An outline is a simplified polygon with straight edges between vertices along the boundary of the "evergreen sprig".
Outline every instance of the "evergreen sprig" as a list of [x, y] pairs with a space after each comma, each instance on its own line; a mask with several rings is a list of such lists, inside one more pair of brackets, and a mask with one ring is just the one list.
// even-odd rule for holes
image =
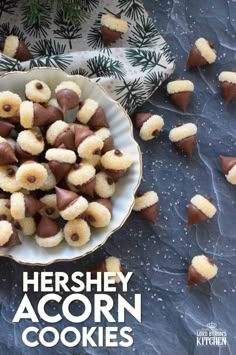
[[[55, 1], [58, 10], [62, 11], [63, 17], [63, 22], [69, 25], [73, 25], [75, 26], [85, 20], [86, 15], [84, 10], [85, 10], [82, 5], [82, 0], [51, 0], [52, 5]], [[89, 2], [89, 0], [86, 1]]]
[[14, 35], [18, 37], [19, 39], [24, 41], [27, 46], [31, 45], [27, 41], [27, 37], [26, 37], [24, 32], [20, 30], [20, 28], [15, 25], [14, 24], [11, 28], [10, 23], [2, 23], [0, 26], [0, 43], [3, 43], [6, 37], [10, 35]]
[[61, 44], [51, 39], [42, 39], [38, 41], [37, 41], [33, 47], [32, 46], [31, 52], [37, 57], [50, 56], [63, 54], [65, 51], [66, 45]]
[[82, 9], [87, 12], [91, 12], [98, 6], [99, 2], [99, 0], [81, 0], [81, 9]]
[[40, 58], [37, 58], [30, 61], [30, 68], [37, 67], [46, 67], [44, 66], [51, 67], [55, 67], [59, 68], [65, 71], [72, 61], [72, 57], [69, 55], [56, 55], [54, 56], [48, 56]]
[[100, 27], [101, 29], [101, 18], [104, 13], [102, 12], [100, 12], [96, 20], [90, 30], [88, 34], [88, 38], [87, 39], [89, 46], [93, 48], [93, 49], [102, 48], [103, 46], [103, 41], [101, 32]]
[[125, 15], [134, 20], [136, 20], [143, 15], [144, 11], [142, 0], [119, 0], [118, 7], [119, 8], [123, 11]]
[[95, 76], [100, 77], [112, 77], [122, 79], [126, 74], [123, 63], [118, 60], [113, 59], [100, 54], [99, 55], [89, 59], [87, 62], [87, 67], [89, 68], [90, 72], [89, 77]]
[[143, 84], [140, 78], [138, 78], [132, 81], [127, 81], [123, 78], [123, 85], [118, 86], [115, 90], [116, 93], [118, 97], [117, 98], [125, 109], [130, 113], [131, 113], [134, 107], [139, 106], [145, 101], [146, 97], [146, 92], [144, 88]]
[[126, 52], [126, 56], [131, 64], [135, 67], [140, 66], [142, 71], [150, 71], [156, 67], [157, 66], [158, 66], [165, 69], [167, 68], [162, 64], [160, 64], [160, 62], [162, 58], [162, 54], [161, 52], [157, 53], [156, 51], [139, 49], [134, 49], [130, 48], [132, 49], [126, 49], [125, 54]]
[[87, 77], [89, 76], [89, 73], [86, 69], [82, 68], [78, 68], [80, 69], [75, 69], [71, 71], [71, 75], [81, 75]]
[[18, 0], [0, 0], [0, 18], [4, 11], [5, 12], [9, 14], [13, 14], [15, 9], [16, 9], [17, 3], [20, 1]]
[[22, 8], [22, 23], [25, 30], [29, 35], [32, 35], [36, 37], [40, 37], [42, 36], [46, 37], [47, 33], [47, 31], [50, 27], [51, 19], [50, 12], [51, 14], [51, 7], [47, 0], [26, 0], [28, 1], [24, 1]]
[[55, 37], [59, 39], [65, 39], [69, 40], [69, 45], [71, 50], [72, 48], [72, 41], [73, 39], [77, 39], [82, 37], [81, 31], [81, 27], [79, 25], [75, 25], [64, 20], [64, 17], [63, 10], [58, 10], [56, 14], [56, 16], [54, 22], [57, 27], [58, 28], [54, 30]]
[[141, 48], [146, 47], [153, 47], [161, 37], [159, 33], [155, 27], [150, 17], [146, 18], [142, 15], [140, 23], [137, 23], [131, 31], [131, 33], [128, 39], [129, 46]]
[[173, 62], [174, 62], [174, 58], [172, 54], [171, 50], [168, 44], [169, 43], [164, 42], [160, 47], [163, 53], [163, 54], [165, 57], [167, 63], [170, 64]]
[[2, 54], [0, 60], [0, 71], [8, 72], [11, 71], [22, 71], [24, 70], [20, 62], [17, 60], [13, 58], [11, 58]]
[[168, 75], [167, 73], [159, 72], [150, 72], [145, 78], [144, 83], [148, 96], [150, 96], [168, 77]]

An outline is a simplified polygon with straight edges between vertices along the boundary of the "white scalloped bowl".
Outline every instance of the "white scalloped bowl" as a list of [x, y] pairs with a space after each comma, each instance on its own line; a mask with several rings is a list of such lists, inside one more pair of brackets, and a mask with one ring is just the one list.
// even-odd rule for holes
[[20, 263], [43, 265], [61, 261], [67, 261], [81, 258], [94, 251], [105, 243], [110, 236], [124, 224], [131, 212], [134, 202], [134, 195], [140, 183], [142, 172], [142, 161], [140, 149], [133, 136], [133, 130], [132, 123], [126, 112], [118, 102], [114, 101], [104, 89], [96, 83], [87, 78], [77, 75], [71, 76], [67, 74], [59, 69], [49, 68], [35, 68], [27, 72], [19, 72], [7, 73], [0, 78], [0, 90], [9, 90], [18, 94], [23, 98], [25, 97], [24, 90], [25, 84], [34, 79], [45, 81], [50, 87], [53, 93], [56, 86], [61, 82], [65, 80], [72, 80], [78, 84], [82, 90], [82, 100], [88, 97], [97, 100], [104, 109], [107, 116], [114, 141], [115, 147], [131, 154], [133, 158], [134, 163], [125, 176], [118, 181], [116, 191], [112, 199], [113, 210], [111, 223], [106, 228], [98, 229], [92, 229], [91, 238], [89, 242], [84, 246], [80, 248], [74, 248], [63, 242], [58, 246], [54, 248], [43, 248], [37, 245], [33, 237], [21, 236], [22, 244], [11, 248], [0, 248], [0, 256], [4, 256], [9, 257]]

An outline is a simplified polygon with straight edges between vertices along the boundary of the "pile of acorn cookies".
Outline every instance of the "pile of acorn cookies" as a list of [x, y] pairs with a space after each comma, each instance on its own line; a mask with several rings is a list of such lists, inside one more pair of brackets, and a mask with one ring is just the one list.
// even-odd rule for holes
[[[197, 126], [192, 123], [178, 123], [169, 133], [169, 138], [176, 148], [191, 156], [196, 142]], [[217, 211], [210, 198], [198, 194], [193, 196], [188, 207], [188, 212], [187, 225], [198, 224], [214, 217]], [[217, 268], [214, 261], [203, 255], [193, 257], [192, 263], [189, 269], [188, 285], [203, 283], [212, 278], [217, 274]], [[216, 53], [212, 45], [205, 38], [199, 38], [191, 49], [189, 55], [187, 63], [187, 68], [202, 66], [209, 64], [213, 64], [216, 60]], [[194, 91], [194, 83], [188, 80], [184, 80], [180, 79], [168, 83], [167, 91], [173, 103], [185, 113], [190, 102]], [[156, 114], [140, 112], [135, 115], [135, 124], [139, 130], [141, 139], [146, 141], [158, 136], [164, 125], [164, 121], [162, 117]], [[158, 197], [155, 191], [149, 191], [136, 197], [134, 208], [135, 211], [140, 211], [144, 217], [153, 223], [155, 223], [158, 210]], [[228, 103], [236, 97], [236, 70], [230, 71], [223, 71], [219, 76], [220, 87], [225, 103]], [[232, 157], [220, 156], [222, 171], [229, 183], [236, 185], [236, 157]]]
[[[115, 191], [117, 181], [126, 174], [133, 162], [132, 156], [113, 147], [113, 140], [106, 115], [102, 107], [93, 99], [89, 98], [80, 103], [81, 89], [74, 81], [63, 81], [55, 88], [55, 98], [51, 98], [52, 94], [50, 87], [44, 82], [39, 80], [32, 80], [25, 85], [25, 94], [26, 100], [22, 100], [16, 93], [5, 91], [0, 92], [0, 234], [0, 247], [11, 247], [21, 243], [18, 231], [21, 236], [28, 235], [33, 236], [38, 244], [43, 247], [55, 247], [64, 239], [71, 247], [81, 247], [89, 241], [91, 234], [91, 227], [100, 228], [108, 226], [111, 220], [112, 212], [111, 198]], [[67, 121], [66, 116], [70, 116], [70, 110], [77, 108], [76, 117], [71, 124]]]

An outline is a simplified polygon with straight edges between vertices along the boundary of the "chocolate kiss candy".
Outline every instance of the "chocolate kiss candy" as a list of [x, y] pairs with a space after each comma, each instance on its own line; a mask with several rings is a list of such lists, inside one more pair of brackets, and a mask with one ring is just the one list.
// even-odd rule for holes
[[208, 63], [202, 56], [200, 52], [196, 46], [195, 44], [191, 49], [189, 55], [188, 60], [186, 66], [187, 68], [191, 67], [202, 66], [209, 64]]
[[230, 101], [236, 97], [236, 84], [231, 83], [227, 82], [222, 82], [220, 85], [221, 90], [225, 103], [229, 103]]
[[109, 125], [106, 117], [105, 112], [101, 106], [100, 105], [94, 114], [90, 119], [88, 123], [91, 128], [99, 128], [104, 127], [109, 128]]
[[173, 94], [170, 95], [171, 99], [175, 105], [179, 107], [183, 112], [186, 112], [187, 108], [188, 105], [192, 98], [192, 92], [188, 91], [185, 91], [181, 92]]
[[97, 199], [96, 202], [102, 205], [108, 209], [111, 214], [112, 212], [112, 207], [111, 203], [109, 199]]
[[46, 216], [42, 216], [42, 217], [37, 227], [36, 232], [37, 235], [42, 238], [46, 238], [54, 236], [60, 231], [60, 228], [57, 223]]
[[101, 26], [101, 31], [103, 42], [105, 46], [110, 45], [110, 44], [115, 42], [121, 37], [122, 33], [111, 29], [105, 26]]
[[3, 137], [7, 137], [13, 128], [15, 128], [15, 126], [9, 122], [8, 121], [4, 121], [0, 120], [0, 136]]
[[194, 145], [196, 144], [196, 136], [194, 135], [189, 137], [188, 137], [181, 140], [177, 142], [175, 142], [176, 147], [180, 149], [190, 156], [192, 155]]
[[44, 207], [44, 204], [39, 200], [32, 195], [30, 194], [26, 195], [24, 195], [25, 209], [25, 217], [30, 217], [34, 215], [43, 207]]
[[79, 98], [78, 96], [73, 90], [69, 89], [60, 89], [56, 94], [56, 98], [58, 102], [58, 103], [62, 109], [63, 113], [64, 113], [68, 110], [75, 108], [79, 103]]
[[18, 142], [16, 142], [15, 147], [15, 151], [18, 158], [21, 162], [27, 161], [28, 160], [32, 160], [33, 158], [33, 157], [30, 153], [23, 151]]
[[67, 207], [74, 201], [79, 197], [75, 192], [68, 190], [63, 189], [58, 187], [55, 187], [57, 200], [57, 206], [59, 210], [63, 210]]
[[193, 266], [194, 265], [190, 265], [188, 271], [188, 275], [187, 286], [191, 286], [195, 284], [199, 284], [207, 282], [207, 279], [204, 277], [199, 273], [196, 270]]
[[24, 42], [25, 41], [19, 40], [19, 44], [16, 52], [14, 57], [20, 61], [23, 62], [23, 61], [27, 61], [33, 58], [33, 57], [29, 50]]
[[12, 225], [13, 232], [9, 239], [7, 243], [6, 243], [1, 247], [6, 247], [6, 248], [18, 245], [22, 244], [21, 243], [21, 242], [19, 238], [18, 234], [15, 228]]
[[230, 170], [236, 165], [236, 157], [230, 157], [222, 156], [222, 154], [219, 158], [221, 159], [221, 164], [222, 170], [224, 175], [227, 175]]
[[139, 128], [140, 130], [143, 124], [144, 123], [152, 116], [154, 115], [151, 113], [146, 113], [140, 112], [142, 113], [137, 113], [135, 117], [136, 128], [137, 126], [138, 130]]
[[84, 193], [93, 198], [94, 196], [94, 191], [96, 183], [96, 176], [92, 177], [87, 183], [83, 183], [85, 184], [79, 186], [79, 190]]
[[103, 141], [104, 144], [102, 150], [102, 154], [104, 154], [109, 151], [113, 149], [114, 148], [113, 143], [113, 138], [114, 137], [110, 136]]
[[0, 165], [5, 165], [17, 162], [18, 160], [16, 156], [15, 155], [13, 148], [7, 142], [4, 142], [0, 143]]
[[53, 160], [51, 161], [49, 161], [48, 165], [53, 174], [55, 178], [57, 183], [61, 181], [68, 172], [69, 172], [71, 168], [71, 164], [69, 163], [63, 163]]
[[75, 142], [74, 144], [75, 138], [74, 134], [72, 131], [69, 127], [65, 129], [64, 130], [61, 134], [60, 133], [57, 137], [54, 145], [55, 147], [59, 147], [60, 145], [64, 144], [65, 148], [71, 150], [75, 150]]
[[100, 272], [102, 273], [107, 272], [106, 263], [104, 259], [103, 261], [96, 263], [94, 267], [91, 270], [92, 273], [97, 274], [95, 273]]
[[54, 122], [55, 118], [54, 114], [47, 109], [43, 106], [38, 103], [34, 103], [33, 105], [34, 117], [34, 126], [42, 126], [52, 122]]
[[106, 169], [106, 173], [111, 177], [112, 177], [115, 182], [117, 182], [119, 178], [120, 178], [125, 175], [125, 174], [127, 170], [127, 169], [116, 170], [110, 169]]
[[155, 224], [159, 207], [159, 206], [158, 202], [150, 206], [139, 211], [142, 216], [147, 220], [154, 224]]
[[187, 224], [188, 226], [191, 225], [200, 223], [205, 221], [208, 220], [208, 217], [200, 210], [191, 203], [190, 203], [188, 207], [188, 219]]
[[46, 109], [52, 114], [53, 114], [54, 119], [53, 121], [51, 117], [50, 124], [58, 120], [64, 120], [64, 116], [62, 111], [56, 107], [52, 105], [48, 105]]
[[83, 141], [88, 137], [95, 134], [94, 133], [94, 132], [88, 129], [83, 129], [76, 127], [75, 128], [75, 145], [77, 149], [78, 147], [82, 142]]

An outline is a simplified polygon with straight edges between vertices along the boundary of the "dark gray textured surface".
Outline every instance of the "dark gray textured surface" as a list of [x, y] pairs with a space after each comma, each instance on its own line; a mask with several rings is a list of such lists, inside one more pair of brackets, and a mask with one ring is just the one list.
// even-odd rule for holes
[[[183, 76], [194, 81], [196, 89], [188, 114], [182, 114], [174, 108], [166, 97], [164, 88], [158, 91], [144, 108], [163, 115], [165, 122], [165, 128], [160, 138], [148, 143], [140, 142], [143, 153], [144, 163], [143, 190], [153, 188], [159, 193], [161, 208], [157, 225], [152, 226], [133, 214], [126, 223], [107, 243], [105, 247], [80, 261], [53, 265], [44, 269], [51, 271], [65, 271], [69, 274], [77, 270], [86, 271], [96, 260], [100, 260], [106, 255], [115, 255], [121, 257], [126, 270], [135, 271], [126, 298], [132, 299], [133, 294], [141, 292], [143, 297], [143, 317], [142, 324], [138, 324], [131, 317], [126, 324], [134, 328], [134, 346], [129, 349], [98, 349], [94, 348], [69, 350], [59, 345], [50, 351], [42, 348], [31, 350], [22, 345], [21, 332], [26, 326], [26, 322], [14, 325], [11, 321], [22, 295], [21, 276], [24, 270], [43, 270], [19, 265], [6, 259], [1, 259], [0, 274], [1, 285], [0, 290], [1, 305], [0, 332], [0, 354], [116, 354], [141, 354], [179, 355], [191, 354], [218, 355], [236, 354], [236, 328], [235, 319], [236, 297], [235, 259], [236, 249], [235, 235], [236, 225], [236, 188], [228, 184], [221, 173], [218, 158], [219, 154], [236, 155], [235, 137], [236, 133], [236, 101], [226, 107], [223, 103], [218, 87], [217, 76], [222, 70], [235, 68], [236, 28], [236, 2], [223, 0], [172, 0], [145, 1], [147, 8], [156, 20], [157, 27], [171, 46], [176, 58], [177, 69], [174, 77]], [[218, 278], [209, 283], [189, 289], [185, 287], [187, 266], [193, 256], [200, 253], [205, 253], [214, 258], [219, 268]], [[185, 229], [186, 207], [189, 200], [195, 192], [212, 196], [218, 208], [217, 215], [211, 222]], [[198, 36], [204, 36], [215, 43], [218, 55], [217, 64], [201, 69], [194, 69], [185, 73], [184, 66], [190, 46]], [[168, 133], [177, 121], [198, 123], [198, 145], [191, 159], [173, 149], [168, 139]], [[219, 349], [215, 347], [196, 347], [196, 332], [211, 321], [228, 332], [228, 347]], [[68, 325], [66, 321], [56, 326], [60, 329]], [[33, 300], [35, 305], [41, 296], [40, 292]], [[40, 327], [46, 326], [41, 322]]]

